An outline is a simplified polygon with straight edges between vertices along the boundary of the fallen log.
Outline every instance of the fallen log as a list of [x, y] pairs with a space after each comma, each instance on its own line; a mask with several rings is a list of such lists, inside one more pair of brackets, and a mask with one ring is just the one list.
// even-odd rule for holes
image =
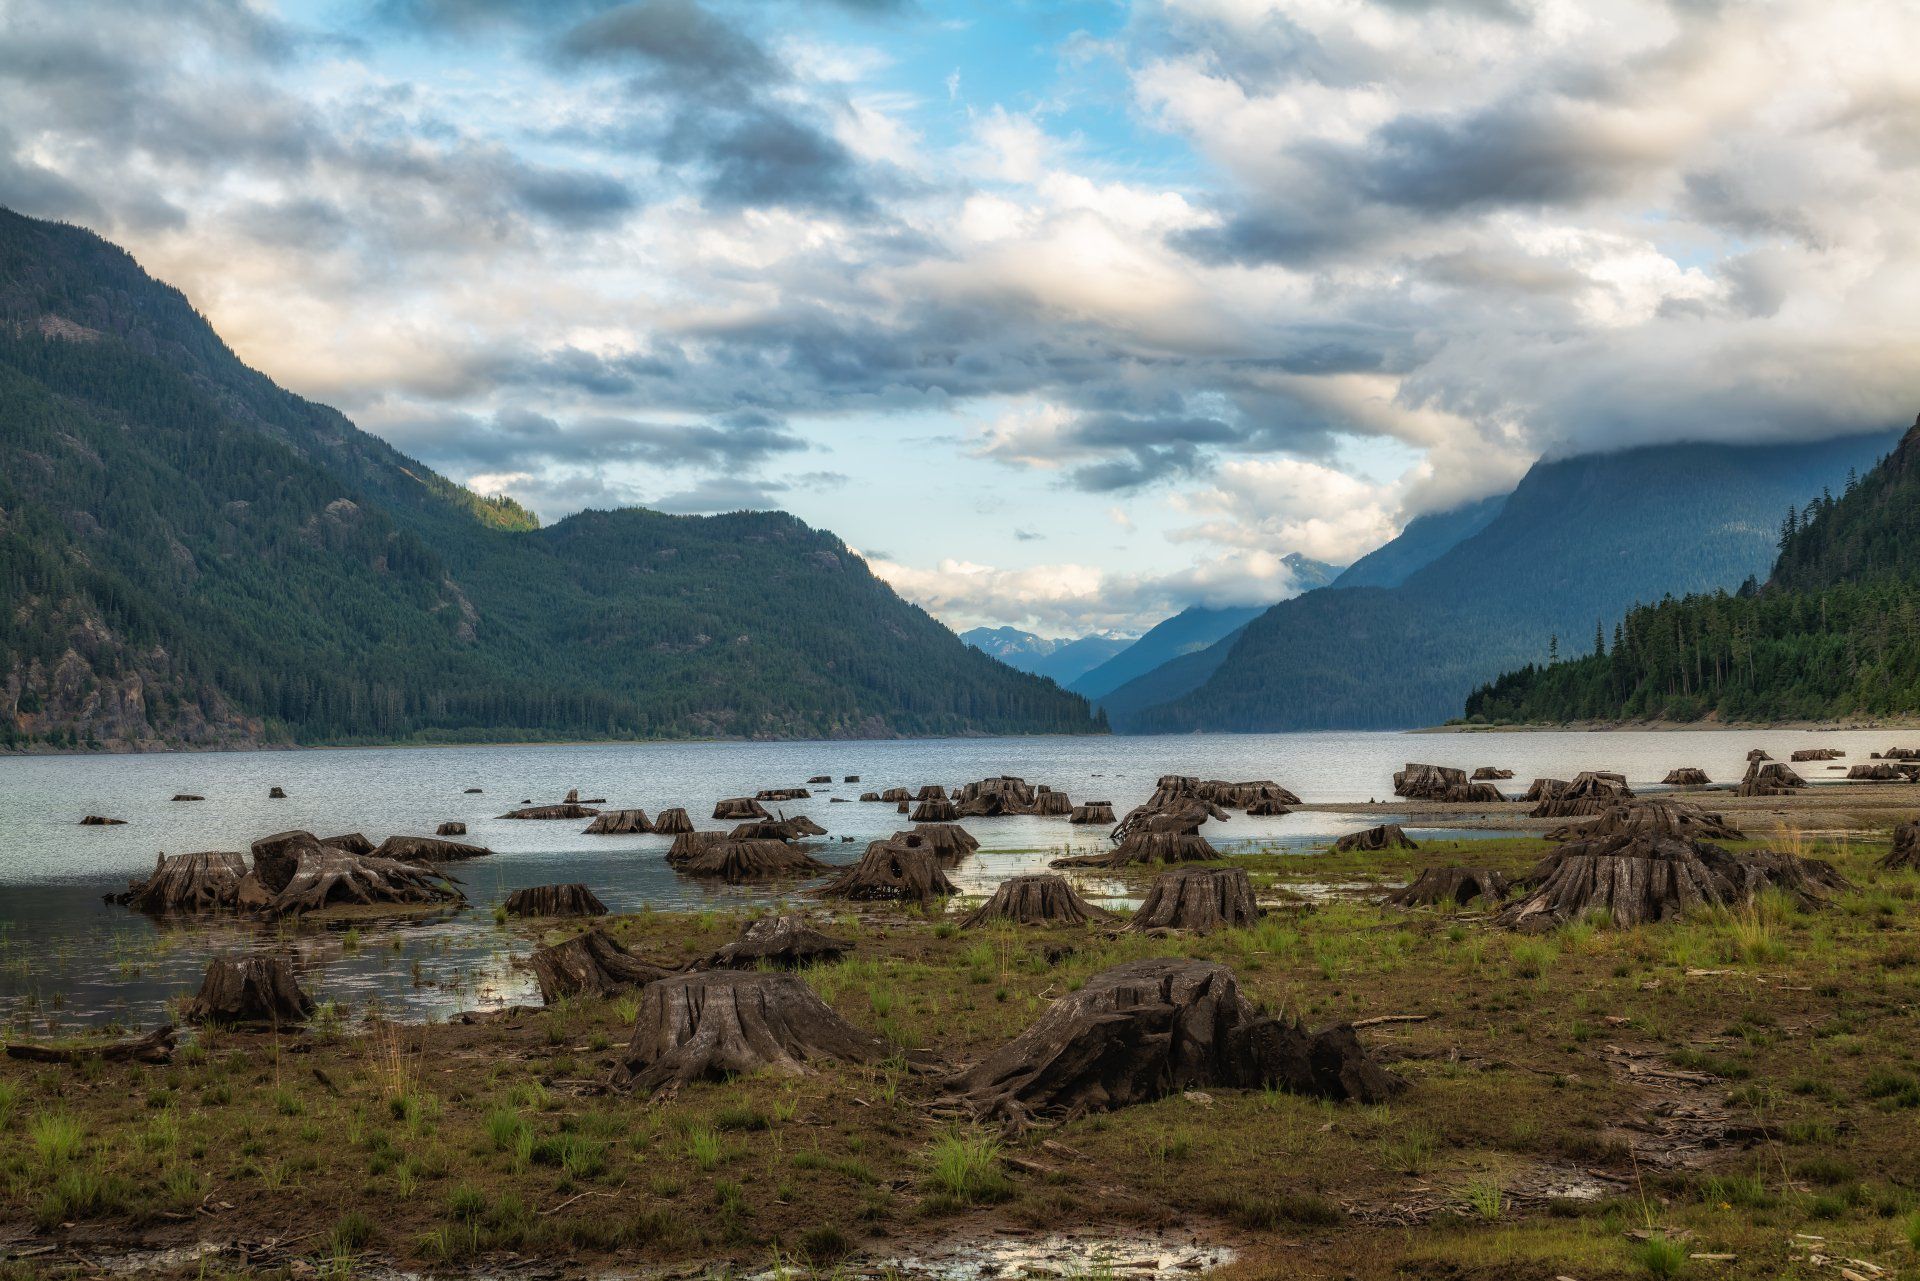
[[604, 916], [609, 910], [585, 884], [568, 883], [521, 888], [510, 894], [504, 904], [504, 910], [509, 916], [530, 917], [557, 917]]
[[1013, 877], [1001, 883], [989, 899], [961, 921], [961, 928], [970, 930], [999, 920], [1024, 925], [1082, 925], [1110, 921], [1113, 915], [1088, 902], [1077, 894], [1065, 877], [1055, 874], [1033, 874]]
[[96, 1060], [111, 1062], [128, 1061], [163, 1064], [171, 1061], [178, 1030], [169, 1024], [141, 1036], [114, 1041], [63, 1045], [15, 1041], [7, 1044], [5, 1050], [7, 1057], [26, 1061], [74, 1065]]

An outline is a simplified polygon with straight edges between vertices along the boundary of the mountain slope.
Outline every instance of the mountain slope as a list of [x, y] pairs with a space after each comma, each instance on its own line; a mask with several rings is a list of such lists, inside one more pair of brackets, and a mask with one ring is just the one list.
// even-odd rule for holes
[[1157, 624], [1126, 649], [1072, 681], [1067, 687], [1097, 703], [1105, 696], [1175, 658], [1209, 647], [1264, 612], [1266, 605], [1213, 608], [1195, 605]]
[[1048, 678], [1065, 687], [1089, 670], [1134, 645], [1131, 639], [1107, 635], [1091, 635], [1075, 639], [1051, 639], [1008, 626], [990, 628], [982, 626], [960, 634], [962, 640], [1015, 669]]
[[1836, 499], [1824, 492], [1793, 515], [1781, 534], [1779, 556], [1766, 586], [1665, 600], [1627, 615], [1609, 651], [1575, 661], [1513, 670], [1474, 693], [1467, 703], [1468, 716], [1481, 721], [1666, 720], [1832, 720], [1862, 716], [1903, 716], [1920, 712], [1920, 497], [1920, 422], [1916, 422], [1889, 457]]
[[421, 737], [752, 736], [1084, 731], [1093, 728], [1083, 700], [990, 661], [880, 583], [839, 540], [778, 512], [682, 518], [644, 510], [582, 513], [544, 529], [516, 505], [481, 499], [240, 363], [179, 293], [148, 278], [128, 255], [85, 231], [0, 212], [0, 570], [10, 607], [0, 619], [0, 743], [133, 746], [384, 740]]
[[1498, 516], [1509, 495], [1494, 495], [1445, 512], [1425, 514], [1410, 520], [1399, 536], [1356, 561], [1331, 581], [1335, 587], [1394, 587], [1466, 539], [1475, 536]]
[[1596, 627], [1610, 625], [1634, 605], [1670, 593], [1729, 587], [1765, 569], [1772, 555], [1775, 513], [1870, 462], [1892, 442], [1888, 435], [1809, 444], [1766, 446], [1670, 445], [1536, 464], [1488, 524], [1393, 587], [1346, 587], [1314, 592], [1277, 605], [1249, 625], [1205, 685], [1161, 705], [1125, 717], [1106, 705], [1117, 726], [1139, 731], [1389, 728], [1432, 723], [1455, 716], [1469, 692], [1497, 673], [1546, 657], [1555, 640], [1565, 651], [1591, 650]]

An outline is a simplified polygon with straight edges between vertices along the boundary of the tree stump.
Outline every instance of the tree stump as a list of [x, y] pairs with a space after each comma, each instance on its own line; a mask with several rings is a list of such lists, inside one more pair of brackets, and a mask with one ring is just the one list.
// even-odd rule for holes
[[1769, 754], [1763, 749], [1756, 748], [1749, 751], [1746, 758], [1750, 764], [1760, 762], [1764, 762], [1772, 760]]
[[825, 835], [827, 830], [805, 815], [789, 819], [784, 817], [749, 821], [737, 825], [729, 834], [731, 839], [767, 839], [792, 842], [803, 837]]
[[551, 1005], [564, 998], [578, 996], [604, 997], [646, 985], [676, 972], [639, 959], [597, 927], [561, 942], [535, 950], [526, 962], [536, 977], [544, 1004]]
[[630, 808], [603, 811], [594, 818], [583, 834], [612, 834], [619, 835], [644, 834], [656, 831], [643, 809]]
[[600, 810], [574, 801], [557, 804], [527, 806], [496, 816], [501, 819], [537, 821], [548, 820], [573, 820], [596, 817]]
[[239, 910], [250, 893], [256, 904], [263, 904], [266, 897], [248, 871], [245, 856], [236, 852], [202, 852], [158, 857], [153, 874], [144, 881], [132, 881], [126, 894], [108, 896], [110, 900], [150, 914], [190, 913]]
[[678, 868], [715, 845], [730, 839], [728, 833], [716, 831], [687, 831], [676, 835], [664, 858], [669, 866]]
[[1606, 771], [1586, 771], [1579, 774], [1571, 782], [1543, 797], [1530, 813], [1530, 817], [1562, 819], [1594, 816], [1619, 801], [1632, 799], [1633, 795], [1623, 775]]
[[1063, 792], [1043, 790], [1035, 795], [1032, 813], [1039, 816], [1053, 817], [1070, 816], [1074, 808], [1068, 795]]
[[1756, 760], [1751, 763], [1745, 776], [1736, 790], [1736, 794], [1745, 797], [1758, 797], [1786, 795], [1807, 785], [1805, 780], [1786, 763]]
[[751, 819], [765, 819], [771, 817], [767, 810], [755, 798], [747, 797], [721, 799], [714, 807], [712, 818], [717, 821], [739, 821]]
[[1383, 824], [1362, 831], [1349, 833], [1338, 838], [1331, 847], [1331, 852], [1338, 853], [1377, 851], [1384, 851], [1392, 849], [1419, 849], [1418, 845], [1410, 838], [1399, 824]]
[[254, 875], [272, 896], [264, 910], [275, 916], [315, 911], [338, 903], [416, 905], [458, 902], [464, 898], [451, 881], [422, 864], [402, 861], [379, 855], [355, 855], [318, 843], [308, 833], [287, 834], [306, 837], [305, 842], [288, 842], [279, 837], [264, 859], [256, 842]]
[[875, 841], [870, 844], [860, 860], [845, 869], [815, 892], [822, 897], [862, 900], [896, 900], [923, 903], [957, 893], [957, 889], [947, 877], [931, 849], [904, 846], [890, 841]]
[[1013, 877], [1001, 883], [990, 898], [961, 922], [961, 929], [971, 929], [996, 921], [1007, 921], [1024, 925], [1082, 925], [1111, 921], [1112, 915], [1088, 902], [1077, 894], [1065, 877], [1055, 874], [1033, 874]]
[[1476, 767], [1471, 776], [1470, 781], [1495, 781], [1512, 779], [1515, 773], [1510, 769], [1488, 766]]
[[685, 808], [673, 807], [659, 811], [653, 821], [653, 831], [657, 834], [675, 836], [695, 830]]
[[[946, 790], [943, 785], [933, 784], [927, 784], [920, 787], [912, 799], [916, 801], [924, 801], [938, 799], [948, 799]], [[903, 794], [900, 799], [909, 799]]]
[[1889, 781], [1902, 781], [1905, 777], [1900, 768], [1892, 764], [1883, 761], [1878, 763], [1861, 763], [1853, 765], [1847, 772], [1846, 777], [1850, 780]]
[[1570, 784], [1565, 780], [1546, 778], [1535, 778], [1528, 789], [1519, 799], [1525, 803], [1538, 803], [1546, 801], [1561, 794]]
[[762, 1071], [799, 1076], [821, 1062], [873, 1063], [893, 1053], [886, 1042], [853, 1026], [828, 1007], [802, 980], [786, 972], [719, 969], [665, 978], [642, 988], [633, 1036], [611, 1079], [613, 1085], [648, 1092], [657, 1100], [691, 1081], [720, 1079]]
[[81, 819], [79, 825], [86, 826], [110, 826], [125, 825], [126, 821], [120, 819], [95, 815], [88, 815]]
[[779, 788], [763, 789], [755, 794], [754, 799], [761, 802], [779, 802], [810, 798], [812, 794], [807, 787], [792, 787], [788, 788]]
[[[1194, 780], [1179, 776], [1165, 776], [1158, 781], [1163, 790], [1185, 790], [1223, 808], [1249, 810], [1258, 805], [1298, 806], [1303, 803], [1297, 795], [1273, 781], [1231, 782], [1219, 780]], [[1292, 812], [1290, 807], [1279, 812]]]
[[911, 810], [910, 820], [915, 823], [937, 823], [952, 822], [961, 816], [959, 808], [953, 801], [943, 797], [923, 799]]
[[1111, 801], [1090, 801], [1074, 807], [1070, 812], [1069, 823], [1073, 825], [1110, 825], [1116, 821]]
[[753, 880], [814, 875], [831, 869], [800, 847], [776, 840], [736, 840], [728, 838], [707, 844], [702, 850], [677, 864], [675, 869], [687, 875], [720, 879], [730, 884]]
[[712, 968], [750, 969], [769, 967], [792, 970], [816, 963], [832, 962], [852, 949], [852, 944], [829, 936], [808, 926], [800, 916], [783, 914], [758, 918], [748, 923], [739, 938], [717, 950], [706, 963]]
[[948, 1101], [978, 1120], [1018, 1129], [1042, 1119], [1067, 1119], [1153, 1101], [1181, 1090], [1278, 1087], [1320, 1097], [1372, 1103], [1386, 1100], [1405, 1086], [1368, 1056], [1347, 1024], [1310, 1034], [1299, 1023], [1263, 1015], [1241, 994], [1231, 969], [1213, 962], [1179, 959], [1151, 959], [1122, 964], [1094, 976], [1079, 990], [1057, 999], [1034, 1023], [999, 1050], [948, 1080]]
[[1233, 867], [1212, 868], [1182, 867], [1160, 874], [1155, 880], [1126, 928], [1133, 933], [1162, 929], [1202, 933], [1222, 928], [1244, 927], [1256, 922], [1260, 914], [1249, 879], [1244, 869]]
[[1219, 858], [1218, 851], [1202, 836], [1195, 832], [1173, 831], [1156, 831], [1142, 829], [1131, 832], [1111, 850], [1100, 854], [1062, 857], [1050, 861], [1049, 866], [1056, 868], [1117, 868], [1132, 864], [1210, 862]]
[[1262, 799], [1254, 802], [1246, 807], [1245, 812], [1249, 817], [1275, 817], [1287, 815], [1294, 812], [1290, 807], [1276, 800]]
[[437, 826], [436, 835], [442, 837], [465, 836], [468, 830], [466, 823], [459, 821], [444, 821]]
[[376, 857], [406, 862], [434, 864], [490, 856], [492, 851], [488, 848], [438, 837], [394, 835], [387, 838], [372, 854]]
[[1656, 797], [1615, 803], [1589, 821], [1564, 825], [1545, 833], [1545, 840], [1591, 839], [1605, 835], [1642, 833], [1663, 835], [1692, 840], [1741, 840], [1745, 834], [1722, 815], [1684, 801]]
[[1465, 771], [1457, 768], [1410, 762], [1393, 775], [1394, 795], [1409, 799], [1430, 800], [1443, 799], [1450, 788], [1466, 786], [1470, 781]]
[[870, 791], [865, 791], [859, 797], [859, 801], [864, 803], [879, 802], [882, 798], [878, 792]]
[[196, 794], [178, 793], [169, 798], [174, 802], [187, 802], [204, 801], [204, 796]]
[[557, 917], [602, 916], [608, 914], [608, 909], [585, 884], [568, 883], [521, 888], [511, 893], [505, 901], [504, 910], [509, 916], [532, 917]]
[[275, 785], [270, 787], [268, 795], [268, 799], [287, 799], [287, 794], [282, 786]]
[[1511, 887], [1506, 877], [1495, 869], [1455, 867], [1428, 868], [1412, 883], [1386, 896], [1385, 902], [1398, 907], [1441, 906], [1465, 906], [1476, 898], [1484, 898], [1491, 903], [1504, 899]]
[[278, 1026], [303, 1022], [311, 1016], [315, 1004], [300, 986], [288, 958], [283, 955], [257, 955], [238, 958], [216, 958], [208, 965], [199, 994], [183, 1006], [182, 1016], [187, 1022]]
[[1694, 767], [1681, 767], [1670, 771], [1662, 780], [1664, 785], [1675, 786], [1704, 786], [1709, 784], [1711, 780], [1704, 770]]
[[897, 831], [889, 839], [894, 843], [910, 848], [925, 848], [944, 864], [949, 866], [957, 863], [979, 848], [979, 841], [957, 824], [930, 823], [918, 825], [909, 830]]
[[1790, 761], [1795, 762], [1829, 761], [1843, 758], [1847, 755], [1844, 750], [1833, 748], [1797, 749], [1790, 754]]
[[886, 803], [896, 803], [907, 802], [912, 799], [907, 789], [901, 787], [887, 788], [879, 794], [879, 800]]
[[1920, 823], [1909, 821], [1898, 824], [1894, 830], [1889, 852], [1878, 861], [1876, 866], [1884, 870], [1906, 869], [1920, 869]]

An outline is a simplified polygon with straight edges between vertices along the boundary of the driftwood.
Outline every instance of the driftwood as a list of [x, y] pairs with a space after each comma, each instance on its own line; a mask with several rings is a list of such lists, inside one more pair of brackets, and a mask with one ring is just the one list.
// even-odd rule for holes
[[957, 863], [979, 848], [979, 841], [959, 825], [947, 823], [930, 823], [919, 825], [909, 830], [895, 832], [889, 839], [892, 843], [909, 848], [925, 848], [944, 864], [951, 865]]
[[1876, 862], [1876, 866], [1884, 870], [1907, 869], [1920, 869], [1920, 823], [1909, 821], [1895, 826], [1889, 852]]
[[87, 815], [80, 820], [79, 825], [84, 826], [111, 826], [126, 825], [126, 820], [95, 815]]
[[182, 1006], [182, 1017], [188, 1022], [279, 1026], [306, 1021], [313, 1012], [314, 1002], [301, 988], [288, 958], [283, 955], [259, 955], [237, 958], [216, 958], [209, 963], [198, 994]]
[[1122, 964], [1093, 976], [1082, 988], [1055, 1001], [1032, 1025], [986, 1059], [948, 1080], [948, 1102], [978, 1120], [1018, 1128], [1042, 1119], [1064, 1119], [1150, 1102], [1176, 1092], [1212, 1088], [1277, 1088], [1332, 1099], [1379, 1103], [1404, 1088], [1404, 1083], [1371, 1060], [1348, 1024], [1309, 1034], [1300, 1023], [1263, 1015], [1241, 994], [1230, 968], [1201, 960], [1151, 959]]
[[141, 1036], [114, 1041], [67, 1045], [50, 1045], [28, 1042], [10, 1042], [4, 1049], [9, 1058], [35, 1062], [76, 1065], [94, 1061], [129, 1061], [163, 1064], [171, 1061], [177, 1035], [175, 1026], [165, 1025]]
[[695, 831], [694, 827], [685, 809], [677, 807], [660, 810], [653, 820], [652, 830], [657, 834], [666, 835], [678, 835]]
[[1662, 781], [1664, 785], [1677, 786], [1703, 786], [1709, 784], [1711, 780], [1704, 770], [1694, 767], [1682, 767], [1669, 771]]
[[131, 882], [127, 893], [108, 896], [109, 901], [124, 904], [140, 911], [156, 914], [238, 910], [250, 896], [255, 906], [263, 905], [266, 897], [248, 871], [245, 856], [236, 852], [204, 852], [158, 857], [153, 874], [145, 880]]
[[1511, 887], [1506, 877], [1495, 869], [1454, 867], [1428, 868], [1412, 883], [1386, 896], [1385, 902], [1400, 907], [1435, 906], [1464, 906], [1480, 896], [1493, 903], [1505, 898]]
[[937, 857], [929, 848], [908, 846], [888, 840], [871, 842], [859, 861], [841, 870], [831, 881], [814, 891], [822, 897], [861, 900], [891, 900], [924, 903], [957, 893], [957, 889], [946, 876]]
[[1167, 929], [1202, 933], [1217, 929], [1253, 925], [1260, 913], [1245, 869], [1182, 867], [1158, 875], [1126, 928], [1133, 932]]
[[1742, 840], [1745, 834], [1722, 815], [1684, 801], [1655, 797], [1621, 802], [1608, 807], [1590, 821], [1568, 824], [1544, 833], [1547, 840], [1588, 839], [1604, 835], [1646, 833], [1701, 840]]
[[487, 848], [437, 837], [395, 835], [387, 838], [372, 854], [376, 857], [416, 863], [441, 863], [490, 856], [492, 851]]
[[666, 978], [642, 988], [633, 1036], [612, 1075], [612, 1085], [651, 1093], [657, 1099], [690, 1082], [765, 1071], [798, 1076], [820, 1062], [873, 1063], [892, 1055], [888, 1043], [847, 1023], [794, 974], [775, 971], [718, 969]]
[[1116, 822], [1111, 801], [1089, 801], [1074, 807], [1070, 810], [1069, 823], [1075, 825], [1109, 825]]
[[1788, 765], [1780, 762], [1755, 760], [1751, 763], [1745, 776], [1736, 790], [1736, 794], [1745, 797], [1761, 797], [1791, 794], [1795, 790], [1807, 786], [1806, 781]]
[[771, 817], [769, 813], [756, 799], [747, 797], [721, 799], [714, 807], [712, 818], [717, 821], [732, 821], [736, 822], [749, 819], [762, 819]]
[[508, 896], [503, 909], [509, 916], [540, 917], [604, 916], [609, 910], [585, 884], [568, 883], [521, 888]]
[[952, 800], [942, 797], [935, 797], [918, 801], [911, 811], [910, 820], [915, 823], [938, 823], [951, 822], [961, 817], [960, 809]]
[[758, 918], [750, 922], [737, 940], [721, 947], [709, 958], [707, 965], [712, 968], [752, 969], [762, 967], [797, 969], [811, 964], [832, 962], [853, 948], [852, 944], [829, 936], [808, 926], [800, 916], [783, 914]]
[[1065, 877], [1055, 874], [1034, 874], [1013, 877], [1001, 883], [990, 898], [961, 922], [961, 928], [974, 928], [997, 921], [1008, 921], [1024, 925], [1082, 925], [1112, 920], [1111, 914], [1079, 897]]
[[575, 996], [606, 996], [643, 986], [675, 972], [641, 960], [596, 927], [564, 941], [536, 950], [527, 960], [538, 982], [544, 1004], [551, 1005], [564, 998]]
[[526, 820], [564, 820], [596, 817], [600, 810], [584, 804], [570, 801], [556, 804], [527, 806], [499, 815], [499, 819]]
[[1623, 775], [1607, 771], [1584, 771], [1568, 784], [1543, 798], [1530, 813], [1532, 817], [1561, 819], [1592, 816], [1620, 801], [1631, 799], [1633, 795]]
[[436, 828], [436, 835], [442, 837], [465, 836], [468, 831], [466, 823], [459, 821], [446, 821], [439, 824]]
[[1790, 754], [1790, 761], [1795, 762], [1828, 761], [1844, 758], [1847, 754], [1844, 750], [1833, 748], [1797, 749]]
[[583, 834], [612, 834], [623, 835], [652, 833], [655, 829], [642, 808], [629, 808], [603, 811], [594, 818]]
[[804, 848], [781, 841], [764, 839], [742, 840], [726, 838], [711, 843], [694, 855], [676, 865], [677, 870], [687, 875], [719, 879], [731, 884], [754, 880], [814, 875], [829, 870], [828, 866], [814, 858]]
[[1383, 851], [1391, 849], [1418, 849], [1419, 847], [1398, 824], [1384, 824], [1361, 831], [1349, 833], [1337, 839], [1331, 847], [1331, 852], [1342, 853], [1361, 851]]
[[1483, 781], [1506, 780], [1514, 777], [1514, 772], [1510, 769], [1488, 766], [1476, 767], [1471, 776], [1470, 781]]
[[[463, 895], [446, 877], [420, 864], [375, 855], [352, 855], [309, 838], [304, 845], [283, 846], [277, 859], [284, 860], [290, 847], [294, 866], [264, 909], [275, 916], [314, 911], [340, 903], [416, 905], [462, 901]], [[255, 874], [268, 889], [272, 887], [256, 849]], [[283, 863], [274, 863], [276, 879]]]

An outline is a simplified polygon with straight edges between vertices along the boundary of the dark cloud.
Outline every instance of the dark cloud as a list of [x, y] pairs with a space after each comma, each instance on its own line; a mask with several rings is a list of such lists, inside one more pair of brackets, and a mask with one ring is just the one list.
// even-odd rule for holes
[[751, 413], [712, 423], [680, 425], [610, 417], [590, 417], [563, 422], [538, 412], [508, 409], [488, 417], [457, 413], [395, 422], [386, 427], [387, 435], [403, 448], [436, 465], [460, 473], [639, 462], [654, 467], [734, 471], [809, 449], [807, 442], [773, 419]]
[[784, 496], [799, 490], [813, 490], [837, 487], [846, 483], [845, 475], [829, 472], [814, 472], [786, 479], [771, 480], [748, 477], [710, 477], [685, 490], [673, 493], [646, 504], [659, 510], [679, 514], [711, 514], [742, 510], [775, 510], [784, 507]]
[[689, 163], [699, 174], [703, 194], [710, 203], [721, 208], [784, 206], [829, 210], [853, 216], [868, 216], [876, 208], [865, 187], [866, 175], [852, 154], [833, 137], [811, 123], [760, 105], [737, 111], [683, 113], [667, 137], [664, 154], [669, 161]]
[[632, 190], [623, 182], [603, 174], [554, 170], [521, 165], [517, 169], [515, 191], [522, 205], [530, 211], [554, 223], [571, 227], [585, 227], [615, 222], [640, 204]]
[[787, 69], [744, 32], [691, 0], [642, 0], [591, 17], [566, 33], [558, 42], [562, 55], [580, 59], [619, 59], [637, 61], [643, 74], [642, 87], [648, 91], [669, 90], [701, 97], [729, 98], [743, 91], [752, 93], [787, 77]]

